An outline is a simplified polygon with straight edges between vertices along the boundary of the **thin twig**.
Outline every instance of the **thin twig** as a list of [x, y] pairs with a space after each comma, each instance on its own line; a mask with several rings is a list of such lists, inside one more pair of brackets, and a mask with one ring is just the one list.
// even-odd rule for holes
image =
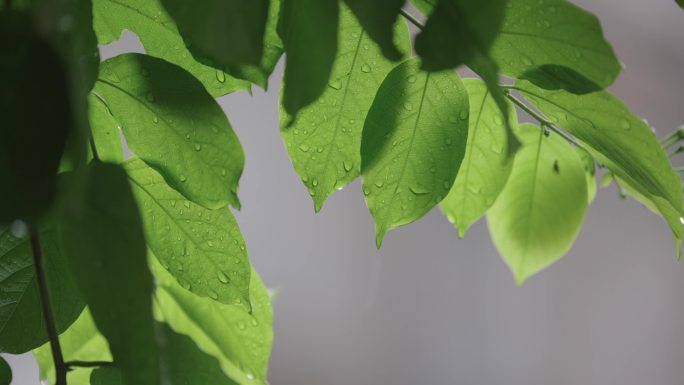
[[403, 9], [400, 9], [400, 14], [415, 26], [420, 29], [424, 29], [424, 25], [415, 17]]
[[38, 233], [36, 226], [32, 224], [29, 227], [30, 240], [34, 261], [37, 282], [39, 287], [41, 303], [45, 322], [48, 335], [56, 373], [56, 385], [66, 385], [67, 368], [64, 362], [54, 317], [50, 303], [47, 283], [43, 263], [43, 256]]
[[89, 141], [93, 157], [96, 162], [101, 162], [96, 146], [94, 139], [94, 137], [92, 131], [92, 127], [90, 130], [89, 137]]

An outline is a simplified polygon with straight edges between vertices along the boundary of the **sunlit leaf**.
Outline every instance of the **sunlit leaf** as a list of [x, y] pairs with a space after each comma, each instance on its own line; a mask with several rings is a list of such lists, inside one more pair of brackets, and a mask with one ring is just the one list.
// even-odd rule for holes
[[225, 72], [196, 61], [190, 53], [173, 20], [163, 8], [159, 0], [93, 0], [93, 21], [99, 44], [107, 44], [119, 39], [122, 32], [126, 29], [137, 34], [145, 48], [147, 54], [163, 59], [184, 68], [200, 81], [211, 95], [219, 96], [240, 90], [248, 90], [250, 86], [249, 82], [227, 76]]
[[[440, 207], [449, 220], [457, 226], [460, 236], [463, 237], [471, 225], [480, 219], [494, 202], [506, 183], [511, 169], [512, 160], [507, 154], [508, 143], [505, 122], [505, 118], [484, 83], [477, 79], [464, 79], [464, 83], [468, 92], [470, 108], [468, 142], [464, 159], [455, 182], [446, 198], [440, 203]], [[509, 124], [513, 127], [517, 127], [517, 115], [514, 108], [509, 104]]]
[[240, 207], [236, 192], [244, 161], [244, 154], [238, 139], [220, 106], [191, 75], [180, 68], [160, 59], [140, 54], [125, 54], [108, 60], [101, 65], [101, 74], [96, 84], [95, 92], [103, 97], [117, 121], [121, 125], [129, 148], [150, 166], [161, 173], [168, 184], [193, 201], [210, 208], [220, 208], [229, 203], [236, 207]]
[[186, 200], [182, 195], [165, 184], [161, 176], [138, 159], [131, 159], [124, 164], [132, 183], [133, 190], [141, 208], [148, 245], [162, 264], [178, 281], [182, 286], [198, 295], [229, 304], [234, 304], [244, 311], [250, 309], [249, 291], [250, 267], [244, 241], [234, 217], [228, 208], [210, 210]]
[[115, 163], [123, 161], [123, 149], [121, 133], [119, 124], [110, 112], [108, 107], [103, 100], [91, 93], [88, 98], [89, 119], [91, 130], [96, 147], [98, 155], [101, 160]]
[[391, 60], [399, 60], [404, 56], [405, 50], [400, 46], [395, 46], [395, 27], [399, 12], [405, 1], [406, 0], [392, 0], [378, 1], [356, 0], [345, 0], [346, 5], [349, 7], [359, 21], [367, 35], [378, 44], [384, 56]]
[[459, 76], [453, 71], [431, 73], [420, 71], [420, 62], [416, 59], [411, 59], [395, 67], [384, 80], [370, 109], [364, 126], [361, 151], [363, 188], [367, 204], [376, 224], [376, 245], [380, 245], [385, 234], [393, 228], [410, 223], [422, 217], [444, 198], [453, 184], [465, 153], [468, 130], [469, 106], [466, 90]]
[[160, 371], [152, 311], [152, 297], [153, 285], [152, 276], [147, 265], [147, 252], [140, 214], [125, 171], [118, 165], [94, 162], [89, 166], [85, 189], [83, 207], [66, 213], [60, 225], [65, 251], [76, 281], [87, 303], [97, 328], [106, 338], [115, 362], [121, 369], [128, 385], [154, 385], [160, 382]]
[[531, 276], [548, 266], [561, 257], [570, 249], [580, 230], [588, 207], [587, 189], [585, 173], [582, 161], [576, 151], [564, 140], [555, 134], [545, 137], [541, 128], [527, 124], [520, 127], [520, 136], [523, 146], [516, 154], [512, 171], [506, 185], [487, 215], [491, 236], [499, 252], [514, 274], [517, 283], [521, 285]]
[[[334, 191], [348, 184], [359, 175], [361, 160], [360, 150], [363, 125], [378, 88], [386, 76], [394, 66], [392, 62], [384, 58], [379, 48], [362, 28], [349, 9], [343, 6], [340, 18], [339, 49], [328, 87], [319, 99], [299, 112], [294, 123], [288, 126], [292, 117], [281, 107], [281, 134], [295, 168], [310, 191], [316, 211], [320, 210], [327, 197]], [[399, 21], [395, 28], [395, 40], [397, 45], [406, 55], [410, 50], [408, 29], [404, 21]]]

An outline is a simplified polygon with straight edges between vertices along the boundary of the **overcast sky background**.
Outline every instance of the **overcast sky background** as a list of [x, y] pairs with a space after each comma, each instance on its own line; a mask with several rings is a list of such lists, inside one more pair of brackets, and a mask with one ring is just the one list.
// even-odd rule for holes
[[[282, 67], [278, 68], [268, 92], [239, 93], [219, 99], [246, 150], [247, 162], [240, 190], [243, 209], [237, 215], [252, 261], [268, 286], [281, 290], [274, 305], [276, 337], [269, 375], [272, 385], [416, 385], [420, 384], [517, 385], [644, 385], [681, 385], [684, 377], [684, 265], [677, 263], [669, 229], [663, 221], [633, 201], [620, 199], [614, 188], [600, 190], [574, 248], [566, 257], [519, 288], [492, 245], [484, 220], [474, 226], [464, 241], [458, 239], [456, 231], [436, 209], [418, 223], [390, 232], [380, 252], [374, 248], [374, 225], [365, 205], [358, 181], [332, 196], [320, 214], [315, 215], [308, 193], [293, 170], [279, 136], [277, 100]], [[608, 38], [627, 67], [611, 89], [662, 135], [684, 123], [684, 12], [671, 0], [579, 0], [574, 2], [599, 15]], [[37, 367], [30, 355], [7, 357], [15, 372], [14, 385], [37, 385]], [[139, 47], [130, 33], [122, 42], [105, 48], [105, 57]]]

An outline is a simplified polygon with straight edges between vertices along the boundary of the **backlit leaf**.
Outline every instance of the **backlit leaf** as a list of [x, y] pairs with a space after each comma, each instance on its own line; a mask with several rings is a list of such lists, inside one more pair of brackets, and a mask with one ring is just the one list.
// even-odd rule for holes
[[91, 130], [99, 157], [102, 161], [117, 163], [123, 161], [123, 149], [121, 133], [119, 124], [110, 112], [108, 106], [97, 96], [91, 93], [88, 98], [89, 119]]
[[[359, 175], [361, 160], [360, 150], [363, 125], [378, 88], [386, 76], [394, 66], [392, 62], [384, 58], [379, 48], [362, 28], [349, 9], [343, 6], [340, 18], [339, 49], [328, 87], [318, 100], [299, 112], [293, 124], [287, 125], [293, 118], [281, 107], [281, 133], [294, 167], [311, 193], [316, 211], [320, 210], [327, 197], [334, 191], [348, 184]], [[404, 21], [398, 21], [395, 30], [395, 40], [398, 46], [406, 55], [410, 50], [408, 29]]]
[[399, 12], [405, 1], [406, 0], [390, 0], [378, 1], [356, 0], [345, 0], [346, 5], [349, 7], [359, 21], [367, 35], [378, 44], [384, 56], [391, 60], [399, 60], [404, 56], [405, 52], [402, 46], [395, 46], [395, 27]]
[[239, 208], [239, 202], [236, 192], [244, 161], [244, 154], [238, 139], [220, 106], [191, 75], [180, 68], [160, 59], [140, 54], [125, 54], [108, 60], [101, 65], [101, 74], [97, 81], [95, 90], [107, 103], [117, 122], [121, 124], [129, 148], [150, 166], [161, 173], [168, 184], [191, 200], [210, 208], [220, 208], [228, 203]]
[[506, 185], [487, 215], [491, 236], [499, 252], [512, 271], [518, 284], [522, 285], [528, 278], [551, 264], [564, 255], [570, 249], [580, 230], [588, 207], [587, 188], [584, 166], [576, 151], [564, 140], [555, 134], [545, 137], [541, 128], [527, 124], [521, 126], [519, 132], [523, 146], [516, 154], [512, 171]]
[[466, 90], [459, 76], [453, 71], [431, 73], [420, 71], [420, 62], [416, 59], [411, 59], [395, 67], [384, 80], [369, 111], [364, 127], [361, 151], [363, 188], [367, 204], [376, 224], [376, 244], [380, 247], [384, 235], [393, 228], [410, 223], [422, 217], [444, 198], [453, 184], [465, 153], [468, 130], [469, 104]]

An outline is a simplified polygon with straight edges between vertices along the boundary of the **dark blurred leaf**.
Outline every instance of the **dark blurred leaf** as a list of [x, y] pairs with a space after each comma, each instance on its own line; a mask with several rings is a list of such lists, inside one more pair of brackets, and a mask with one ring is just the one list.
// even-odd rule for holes
[[363, 27], [365, 32], [379, 45], [384, 55], [389, 59], [395, 61], [401, 59], [403, 54], [395, 45], [393, 41], [396, 21], [400, 10], [406, 0], [345, 0], [346, 4], [352, 11]]
[[77, 282], [85, 298], [98, 329], [107, 338], [114, 361], [122, 370], [127, 385], [151, 385], [160, 384], [157, 346], [153, 330], [152, 301], [153, 280], [147, 265], [147, 252], [140, 215], [125, 172], [120, 166], [95, 162], [89, 166], [85, 189], [85, 201], [81, 210], [67, 212], [61, 226], [65, 249]]
[[684, 0], [675, 0], [680, 7], [684, 8]]
[[209, 59], [219, 68], [223, 68], [227, 65], [236, 65], [245, 64], [258, 65], [261, 61], [263, 49], [264, 33], [269, 7], [269, 0], [205, 0], [200, 2], [184, 0], [161, 0], [164, 6], [176, 23], [180, 32], [193, 54], [203, 60]]
[[129, 385], [124, 381], [124, 376], [122, 370], [117, 367], [101, 367], [93, 370], [90, 376], [90, 385]]
[[39, 218], [53, 203], [56, 192], [56, 173], [68, 134], [74, 123], [71, 107], [67, 75], [64, 70], [59, 56], [48, 43], [31, 30], [32, 21], [26, 14], [3, 10], [0, 14], [0, 102], [0, 178], [2, 184], [0, 191], [0, 223], [5, 223], [18, 218], [33, 221]]
[[337, 51], [337, 43], [339, 12], [339, 5], [337, 0], [282, 0], [280, 20], [278, 29], [286, 50], [286, 66], [284, 76], [284, 87], [281, 104], [290, 115], [295, 116], [299, 110], [315, 101], [323, 92], [327, 86]]
[[11, 368], [4, 358], [0, 357], [0, 385], [9, 385], [12, 381], [12, 372]]

